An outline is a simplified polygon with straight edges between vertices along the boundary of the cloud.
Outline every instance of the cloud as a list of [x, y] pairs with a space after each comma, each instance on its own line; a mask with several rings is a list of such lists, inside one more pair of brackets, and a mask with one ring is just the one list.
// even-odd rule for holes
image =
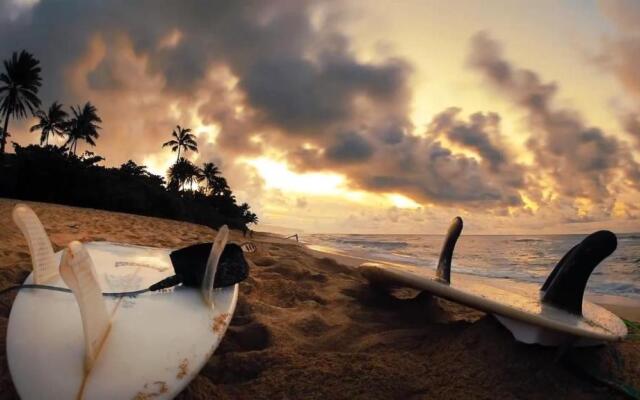
[[628, 112], [623, 114], [619, 117], [622, 125], [625, 132], [629, 134], [634, 140], [638, 149], [640, 149], [640, 114], [632, 112]]
[[[527, 146], [534, 154], [539, 167], [552, 177], [557, 193], [572, 197], [587, 197], [596, 202], [606, 201], [613, 194], [611, 186], [614, 181], [626, 178], [631, 179], [637, 175], [639, 167], [632, 157], [629, 150], [625, 144], [597, 127], [588, 126], [579, 113], [575, 110], [557, 107], [552, 103], [558, 89], [556, 83], [544, 83], [536, 72], [514, 66], [503, 57], [501, 45], [485, 33], [481, 32], [472, 37], [469, 65], [482, 74], [488, 83], [526, 112], [528, 123], [532, 133]], [[638, 181], [631, 184], [638, 188]]]
[[362, 162], [368, 160], [372, 156], [374, 149], [367, 139], [355, 132], [347, 132], [349, 133], [340, 134], [336, 136], [337, 141], [328, 148], [326, 150], [326, 157], [331, 160], [343, 163]]
[[498, 114], [494, 113], [483, 114], [481, 113], [474, 113], [470, 118], [469, 123], [455, 119], [462, 109], [452, 107], [436, 115], [433, 119], [430, 126], [430, 130], [435, 133], [441, 134], [449, 140], [466, 148], [475, 151], [482, 159], [490, 164], [492, 169], [497, 170], [504, 165], [507, 160], [506, 150], [500, 140], [497, 130], [499, 129], [500, 118]]

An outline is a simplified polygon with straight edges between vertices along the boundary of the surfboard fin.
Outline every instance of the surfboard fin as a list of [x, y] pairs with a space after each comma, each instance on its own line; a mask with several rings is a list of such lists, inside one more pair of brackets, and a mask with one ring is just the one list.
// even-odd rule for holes
[[17, 204], [14, 208], [12, 214], [13, 221], [21, 231], [27, 241], [32, 262], [33, 270], [33, 282], [36, 284], [43, 284], [52, 281], [58, 274], [54, 253], [50, 240], [39, 218], [31, 208], [24, 204]]
[[60, 266], [60, 274], [67, 285], [72, 291], [79, 306], [85, 341], [85, 371], [87, 372], [91, 370], [97, 358], [103, 343], [107, 336], [110, 328], [110, 320], [102, 293], [98, 283], [93, 263], [88, 252], [80, 242], [74, 241], [68, 245], [63, 254]]
[[223, 225], [219, 230], [211, 248], [211, 252], [207, 261], [206, 268], [202, 284], [201, 293], [206, 304], [211, 307], [214, 307], [213, 298], [213, 294], [214, 282], [219, 260], [228, 240], [229, 232], [227, 225]]
[[598, 264], [615, 251], [617, 244], [616, 235], [609, 231], [603, 230], [591, 234], [567, 253], [554, 268], [542, 287], [542, 302], [562, 309], [577, 315], [582, 315], [582, 308], [583, 296], [587, 282], [592, 272]]
[[436, 272], [436, 279], [441, 282], [448, 284], [450, 283], [451, 266], [454, 248], [463, 228], [463, 222], [462, 218], [458, 216], [453, 219], [446, 235], [441, 252]]

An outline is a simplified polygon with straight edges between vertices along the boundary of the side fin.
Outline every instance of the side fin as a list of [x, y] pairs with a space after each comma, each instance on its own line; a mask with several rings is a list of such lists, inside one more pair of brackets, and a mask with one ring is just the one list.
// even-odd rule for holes
[[85, 341], [85, 371], [87, 372], [91, 370], [97, 358], [101, 348], [108, 334], [111, 325], [104, 299], [96, 277], [94, 266], [89, 254], [82, 244], [77, 241], [72, 241], [63, 254], [60, 266], [60, 274], [67, 285], [72, 291], [79, 306], [82, 322]]
[[454, 248], [463, 228], [463, 220], [458, 216], [453, 219], [449, 228], [441, 251], [436, 273], [437, 280], [448, 284], [450, 283], [450, 278], [451, 266]]
[[43, 284], [52, 281], [58, 274], [54, 253], [50, 240], [41, 222], [33, 210], [25, 204], [17, 204], [14, 208], [12, 214], [13, 220], [21, 231], [27, 241], [32, 262], [33, 270], [33, 280], [35, 284]]
[[554, 269], [542, 288], [542, 302], [565, 310], [573, 314], [582, 315], [583, 294], [588, 280], [592, 272], [598, 264], [615, 251], [617, 244], [616, 235], [609, 231], [603, 230], [591, 234], [566, 254]]
[[204, 300], [207, 305], [211, 307], [213, 306], [213, 292], [214, 282], [219, 260], [228, 240], [229, 232], [227, 225], [223, 225], [219, 230], [217, 235], [214, 241], [207, 261], [201, 292]]

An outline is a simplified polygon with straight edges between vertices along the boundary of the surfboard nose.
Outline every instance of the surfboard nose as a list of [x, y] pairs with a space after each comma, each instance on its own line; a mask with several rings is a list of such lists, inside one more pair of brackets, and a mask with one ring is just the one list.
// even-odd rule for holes
[[463, 228], [463, 221], [461, 217], [457, 216], [452, 220], [444, 241], [437, 268], [436, 275], [437, 280], [449, 284], [450, 280], [451, 266], [454, 248]]
[[606, 230], [601, 230], [588, 235], [584, 240], [567, 252], [554, 268], [541, 288], [543, 302], [565, 310], [578, 315], [582, 315], [583, 294], [588, 280], [592, 272], [598, 264], [615, 251], [617, 247], [617, 238], [615, 234]]

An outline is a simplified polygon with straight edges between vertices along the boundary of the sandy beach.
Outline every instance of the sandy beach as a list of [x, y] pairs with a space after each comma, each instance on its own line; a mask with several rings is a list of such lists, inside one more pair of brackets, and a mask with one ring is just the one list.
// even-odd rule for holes
[[[250, 279], [242, 283], [238, 306], [230, 327], [221, 345], [197, 377], [178, 398], [185, 399], [363, 398], [370, 399], [406, 398], [411, 399], [570, 398], [593, 399], [625, 398], [620, 392], [595, 380], [593, 376], [640, 389], [640, 341], [636, 336], [619, 343], [587, 349], [571, 349], [561, 355], [557, 349], [519, 344], [493, 318], [475, 310], [409, 290], [388, 293], [375, 290], [351, 267], [360, 260], [342, 256], [327, 257], [324, 253], [310, 250], [292, 240], [284, 240], [268, 234], [257, 233], [253, 236], [258, 250], [248, 256], [251, 267]], [[27, 202], [39, 216], [58, 251], [71, 240], [94, 241], [102, 240], [159, 247], [179, 247], [213, 239], [215, 231], [207, 227], [181, 222], [103, 211]], [[11, 220], [10, 212], [17, 201], [0, 199], [0, 288], [22, 282], [32, 268], [26, 242]], [[0, 399], [18, 398], [9, 373], [6, 358], [6, 328], [15, 292], [0, 297]], [[640, 319], [639, 309], [606, 297], [601, 303], [628, 319]], [[231, 240], [242, 240], [241, 232], [232, 232]]]

